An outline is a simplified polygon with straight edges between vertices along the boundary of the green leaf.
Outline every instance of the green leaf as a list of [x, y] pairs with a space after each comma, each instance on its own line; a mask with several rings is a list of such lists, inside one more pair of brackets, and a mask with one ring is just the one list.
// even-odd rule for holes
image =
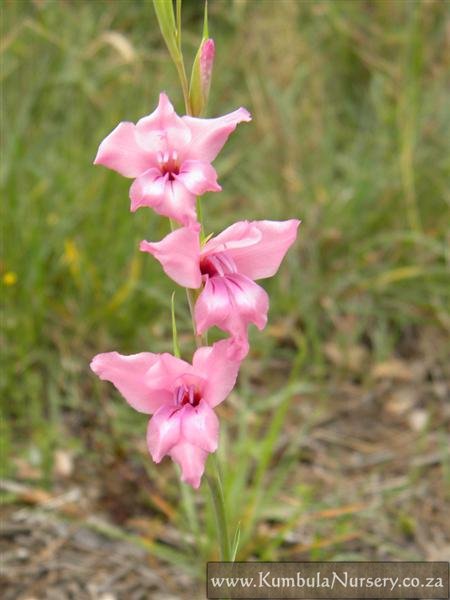
[[[202, 72], [202, 66], [201, 57], [205, 42], [209, 39], [208, 19], [207, 6], [207, 2], [205, 2], [204, 19], [202, 37], [193, 65], [191, 75], [189, 90], [189, 100], [193, 116], [200, 116], [204, 111], [207, 104], [212, 71], [213, 54], [206, 72]], [[212, 39], [207, 42], [213, 44]]]
[[208, 5], [207, 0], [205, 0], [204, 15], [203, 31], [202, 36], [202, 40], [206, 40], [209, 36], [208, 23]]
[[231, 553], [231, 561], [235, 562], [237, 553], [239, 546], [241, 534], [241, 526], [240, 522], [239, 522], [236, 529], [232, 544]]
[[172, 0], [153, 0], [154, 7], [161, 33], [164, 39], [170, 54], [174, 62], [179, 62], [181, 56], [180, 51], [176, 24]]

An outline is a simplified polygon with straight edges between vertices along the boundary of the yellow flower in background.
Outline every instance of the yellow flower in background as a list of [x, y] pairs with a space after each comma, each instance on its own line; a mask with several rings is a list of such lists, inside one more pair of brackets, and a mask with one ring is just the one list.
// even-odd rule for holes
[[16, 284], [18, 279], [17, 274], [12, 271], [8, 271], [3, 275], [2, 279], [3, 283], [7, 286], [12, 286]]
[[80, 253], [76, 244], [73, 239], [66, 239], [64, 242], [64, 250], [62, 258], [63, 262], [68, 266], [72, 275], [76, 280], [79, 276], [80, 272]]

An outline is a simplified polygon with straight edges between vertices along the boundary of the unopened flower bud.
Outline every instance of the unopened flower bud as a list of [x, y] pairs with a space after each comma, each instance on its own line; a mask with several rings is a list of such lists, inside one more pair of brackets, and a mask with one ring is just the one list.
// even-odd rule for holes
[[209, 38], [202, 43], [200, 49], [200, 61], [201, 83], [202, 93], [205, 106], [208, 100], [215, 54], [215, 45], [213, 39]]
[[202, 40], [193, 64], [190, 86], [190, 90], [189, 94], [192, 116], [200, 116], [206, 107], [208, 100], [212, 74], [215, 52], [215, 48], [214, 39], [207, 38]]

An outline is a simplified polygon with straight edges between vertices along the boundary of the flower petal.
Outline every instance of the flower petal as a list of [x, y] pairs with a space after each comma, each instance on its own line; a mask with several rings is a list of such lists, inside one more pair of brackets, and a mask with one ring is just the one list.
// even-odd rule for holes
[[211, 347], [201, 347], [195, 353], [193, 359], [193, 367], [196, 372], [205, 379], [205, 384], [203, 387], [202, 394], [204, 401], [212, 407], [216, 406], [224, 400], [229, 394], [235, 385], [241, 361], [240, 359], [233, 358], [234, 344], [233, 340], [228, 339], [217, 342]]
[[240, 221], [230, 226], [216, 236], [212, 237], [204, 246], [202, 249], [202, 255], [204, 255], [216, 252], [224, 252], [234, 248], [240, 248], [254, 245], [261, 240], [262, 235], [257, 227], [255, 227], [250, 221]]
[[163, 353], [157, 356], [160, 358], [148, 370], [145, 375], [145, 380], [146, 384], [149, 389], [164, 389], [169, 391], [171, 400], [173, 399], [173, 393], [177, 384], [176, 380], [183, 375], [190, 375], [193, 370], [192, 366], [188, 363], [168, 353]]
[[170, 101], [165, 93], [161, 93], [159, 99], [159, 104], [155, 111], [149, 115], [140, 119], [136, 125], [136, 136], [138, 141], [142, 147], [156, 154], [168, 150], [175, 150], [179, 151], [190, 142], [192, 135], [189, 128], [184, 122], [182, 118], [177, 115]]
[[142, 353], [126, 356], [114, 352], [98, 354], [93, 359], [90, 366], [93, 372], [97, 374], [102, 380], [110, 381], [119, 391], [133, 408], [140, 412], [151, 414], [173, 396], [166, 389], [150, 388], [146, 382], [146, 375], [159, 361], [161, 355], [150, 353]]
[[153, 168], [147, 171], [135, 179], [130, 188], [131, 210], [134, 213], [140, 206], [147, 206], [157, 210], [164, 202], [168, 181], [168, 175], [163, 176], [159, 169]]
[[263, 288], [247, 277], [238, 273], [233, 273], [225, 277], [230, 297], [235, 306], [233, 313], [233, 318], [237, 313], [240, 319], [247, 323], [253, 323], [261, 330], [266, 326], [267, 320], [267, 314], [269, 306], [269, 297]]
[[146, 171], [155, 164], [152, 153], [144, 149], [138, 142], [136, 138], [136, 126], [130, 122], [121, 122], [100, 144], [94, 163], [102, 165], [118, 172], [125, 177], [137, 177]]
[[201, 478], [204, 472], [205, 463], [208, 453], [197, 446], [183, 441], [174, 446], [169, 453], [172, 459], [180, 466], [182, 471], [181, 478], [183, 482], [187, 483], [196, 489], [200, 486]]
[[252, 244], [240, 246], [229, 242], [227, 253], [233, 260], [236, 266], [238, 272], [254, 280], [273, 276], [277, 271], [282, 260], [290, 247], [296, 239], [297, 235], [297, 231], [300, 221], [295, 219], [284, 221], [254, 221], [249, 224], [260, 233], [260, 239]]
[[191, 158], [195, 160], [202, 160], [208, 162], [212, 162], [222, 148], [229, 136], [235, 129], [238, 123], [251, 120], [250, 114], [245, 108], [239, 108], [233, 112], [218, 118], [210, 119], [204, 119], [187, 116], [182, 117], [183, 121], [189, 128], [192, 134], [192, 138], [187, 149], [185, 158]]
[[202, 280], [199, 264], [200, 245], [198, 227], [196, 230], [186, 227], [182, 227], [172, 232], [159, 242], [153, 243], [146, 241], [142, 241], [140, 245], [140, 250], [152, 254], [161, 264], [166, 274], [177, 283], [181, 286], [189, 288], [200, 288]]
[[241, 339], [246, 338], [247, 324], [254, 323], [260, 330], [266, 326], [269, 301], [267, 293], [258, 285], [248, 278], [238, 273], [232, 273], [223, 277], [215, 276], [208, 278], [204, 288], [195, 305], [195, 317], [197, 330], [199, 335], [214, 325], [225, 331], [229, 332], [234, 338]]
[[180, 181], [174, 180], [170, 180], [167, 173], [163, 177], [158, 169], [149, 169], [148, 171], [136, 179], [131, 186], [130, 190], [131, 208], [133, 212], [142, 206], [146, 206], [150, 207], [157, 213], [174, 220], [183, 225], [193, 227], [197, 226], [196, 213], [196, 196], [187, 190], [187, 189]]
[[215, 452], [218, 445], [219, 423], [218, 418], [208, 403], [203, 399], [196, 407], [186, 403], [181, 412], [181, 431], [184, 440], [198, 447], [207, 452]]
[[164, 203], [155, 210], [160, 214], [169, 218], [173, 219], [179, 223], [186, 226], [195, 228], [197, 226], [196, 203], [196, 196], [187, 190], [178, 180], [168, 181], [168, 189], [164, 199]]
[[214, 192], [217, 191], [221, 191], [221, 187], [217, 182], [217, 174], [214, 168], [209, 163], [197, 160], [187, 160], [182, 163], [180, 174], [174, 177], [179, 181], [192, 193], [196, 195], [201, 195], [208, 191]]
[[232, 361], [237, 361], [241, 362], [247, 355], [249, 351], [249, 345], [247, 332], [243, 335], [234, 335], [229, 338], [230, 342], [229, 347], [227, 351], [227, 357]]
[[204, 288], [197, 301], [195, 307], [195, 318], [197, 333], [201, 335], [211, 327], [215, 325], [223, 330], [228, 331], [227, 324], [230, 313], [233, 309], [233, 305], [229, 295], [227, 286], [224, 277], [212, 277], [207, 279]]
[[147, 445], [154, 462], [159, 463], [165, 455], [169, 453], [172, 448], [179, 442], [181, 434], [181, 410], [171, 404], [161, 407], [153, 416], [149, 422], [147, 430]]

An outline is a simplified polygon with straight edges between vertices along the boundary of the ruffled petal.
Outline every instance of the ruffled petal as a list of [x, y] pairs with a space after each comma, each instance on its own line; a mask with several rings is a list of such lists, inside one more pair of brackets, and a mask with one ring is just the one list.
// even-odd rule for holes
[[229, 295], [235, 307], [233, 313], [233, 317], [238, 314], [240, 319], [246, 323], [253, 323], [261, 330], [267, 325], [267, 314], [269, 306], [269, 297], [263, 288], [247, 277], [239, 273], [235, 273], [225, 276], [227, 284]]
[[97, 374], [102, 380], [110, 381], [119, 391], [130, 405], [136, 410], [150, 415], [173, 396], [164, 386], [159, 388], [149, 387], [146, 382], [146, 375], [159, 361], [161, 355], [150, 353], [142, 353], [126, 356], [114, 352], [98, 354], [93, 359], [90, 366], [93, 372]]
[[237, 361], [241, 362], [247, 355], [249, 351], [249, 345], [247, 331], [242, 334], [234, 335], [229, 338], [230, 342], [229, 346], [227, 350], [227, 357], [232, 361]]
[[202, 400], [196, 407], [186, 403], [181, 412], [181, 431], [183, 439], [209, 453], [216, 451], [218, 445], [219, 423], [218, 418], [210, 406], [206, 401]]
[[94, 163], [102, 165], [118, 172], [125, 177], [137, 177], [155, 165], [155, 163], [152, 153], [142, 147], [136, 138], [136, 126], [130, 122], [121, 122], [100, 144]]
[[205, 286], [196, 303], [195, 310], [195, 318], [197, 331], [200, 335], [209, 328], [215, 326], [230, 333], [234, 338], [241, 339], [246, 337], [247, 324], [253, 323], [260, 329], [264, 328], [267, 322], [267, 314], [269, 303], [269, 299], [265, 290], [248, 278], [237, 273], [232, 273], [223, 277], [213, 276], [207, 280]]
[[177, 385], [176, 380], [183, 375], [188, 375], [192, 373], [193, 369], [191, 365], [183, 360], [176, 357], [168, 353], [163, 353], [159, 355], [159, 360], [155, 362], [145, 374], [145, 380], [146, 384], [149, 389], [165, 389], [170, 391], [171, 397], [171, 401], [173, 397], [173, 392]]
[[173, 405], [163, 405], [152, 417], [149, 422], [147, 430], [147, 445], [154, 462], [159, 463], [165, 455], [169, 453], [172, 448], [180, 441], [181, 431], [181, 410]]
[[227, 253], [233, 260], [236, 266], [238, 272], [254, 280], [273, 276], [277, 271], [284, 257], [291, 245], [295, 242], [300, 221], [295, 219], [284, 221], [254, 221], [249, 224], [260, 233], [260, 238], [252, 244], [244, 245], [239, 245], [228, 242], [228, 248]]
[[136, 125], [136, 136], [139, 143], [145, 149], [154, 153], [163, 152], [170, 150], [180, 150], [190, 142], [192, 136], [189, 128], [184, 122], [182, 118], [177, 115], [170, 101], [165, 93], [161, 93], [159, 99], [159, 104], [155, 111], [149, 115], [140, 119]]
[[182, 472], [181, 477], [182, 481], [190, 485], [196, 489], [200, 486], [201, 478], [204, 472], [206, 457], [207, 459], [208, 452], [188, 442], [184, 441], [174, 446], [169, 453], [171, 457], [180, 467]]
[[191, 132], [192, 138], [186, 150], [185, 159], [202, 160], [208, 162], [212, 162], [224, 145], [229, 136], [235, 129], [238, 123], [251, 120], [250, 112], [243, 108], [239, 108], [233, 112], [218, 118], [210, 119], [204, 119], [187, 116], [182, 117], [183, 121], [189, 128]]
[[164, 199], [164, 203], [157, 209], [157, 213], [172, 219], [185, 226], [194, 228], [197, 226], [196, 203], [196, 196], [187, 190], [183, 184], [176, 180], [168, 182], [168, 192]]
[[164, 202], [167, 191], [168, 183], [168, 175], [162, 175], [159, 169], [153, 168], [148, 170], [143, 174], [136, 178], [130, 188], [131, 211], [134, 212], [141, 206], [147, 206], [152, 208], [156, 211]]
[[194, 229], [182, 227], [172, 232], [159, 242], [153, 243], [146, 241], [142, 241], [140, 245], [140, 250], [152, 254], [161, 264], [166, 274], [177, 283], [181, 286], [189, 288], [198, 288], [201, 286], [202, 278], [199, 265], [200, 246], [198, 228]]
[[216, 326], [228, 332], [227, 324], [230, 314], [233, 309], [233, 305], [229, 295], [227, 286], [224, 277], [211, 277], [206, 280], [205, 286], [198, 299], [195, 306], [195, 319], [197, 332], [200, 336], [211, 327]]
[[258, 228], [248, 221], [240, 221], [230, 226], [216, 236], [212, 237], [202, 248], [202, 256], [213, 253], [227, 251], [231, 249], [251, 246], [257, 243], [261, 240], [262, 235]]
[[152, 208], [156, 213], [174, 220], [183, 225], [194, 228], [197, 226], [196, 211], [196, 196], [190, 192], [181, 182], [175, 179], [170, 181], [168, 174], [162, 175], [158, 169], [151, 169], [134, 181], [130, 189], [131, 209], [133, 212], [142, 206], [147, 206]]
[[188, 160], [182, 163], [180, 173], [174, 177], [179, 181], [192, 193], [198, 196], [203, 194], [208, 191], [213, 192], [221, 191], [221, 187], [217, 182], [217, 174], [214, 168], [209, 163], [197, 160]]
[[242, 351], [242, 347], [236, 348], [233, 338], [217, 342], [211, 347], [203, 347], [198, 349], [195, 353], [193, 359], [193, 370], [205, 379], [205, 383], [203, 387], [202, 394], [204, 401], [212, 407], [214, 407], [221, 403], [229, 394], [235, 385], [241, 361]]

